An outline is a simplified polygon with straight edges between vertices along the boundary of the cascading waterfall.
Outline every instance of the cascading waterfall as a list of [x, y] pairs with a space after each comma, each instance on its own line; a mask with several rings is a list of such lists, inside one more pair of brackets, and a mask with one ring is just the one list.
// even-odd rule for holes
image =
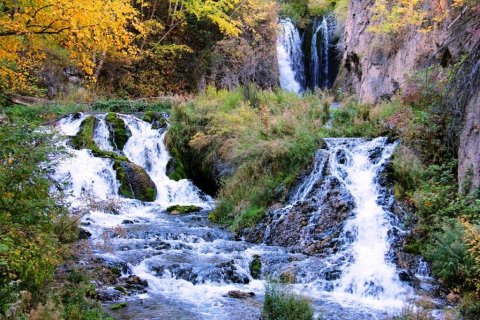
[[281, 88], [286, 91], [290, 91], [299, 94], [303, 92], [305, 78], [305, 72], [304, 68], [301, 37], [298, 30], [290, 19], [282, 19], [279, 23], [280, 32], [277, 41], [277, 53]]
[[[354, 217], [348, 221], [343, 231], [343, 237], [353, 237], [353, 242], [349, 244], [346, 250], [351, 254], [353, 261], [342, 266], [342, 276], [335, 291], [349, 293], [359, 298], [376, 299], [384, 303], [401, 305], [407, 291], [405, 287], [399, 280], [395, 265], [388, 260], [387, 256], [390, 249], [392, 240], [387, 233], [393, 228], [387, 213], [380, 203], [382, 188], [379, 184], [378, 178], [386, 163], [392, 155], [396, 144], [387, 144], [387, 138], [378, 138], [371, 141], [348, 139], [326, 139], [327, 144], [330, 151], [329, 168], [332, 176], [339, 180], [353, 197], [355, 202]], [[372, 152], [380, 152], [380, 156], [372, 161]]]
[[338, 64], [335, 43], [336, 20], [332, 14], [321, 18], [315, 18], [313, 22], [301, 37], [298, 30], [290, 19], [282, 19], [279, 23], [280, 32], [277, 42], [277, 50], [280, 78], [280, 82], [282, 89], [300, 94], [308, 88], [313, 91], [317, 88], [323, 89], [332, 87], [334, 81], [338, 70]]
[[[112, 160], [94, 156], [90, 150], [73, 150], [65, 143], [69, 156], [56, 159], [54, 178], [69, 196], [72, 210], [86, 209], [89, 213], [82, 217], [82, 227], [92, 234], [93, 255], [109, 265], [122, 266], [122, 278], [134, 274], [148, 281], [147, 293], [130, 294], [128, 308], [115, 315], [118, 319], [143, 318], [215, 319], [228, 320], [258, 319], [260, 305], [266, 279], [270, 276], [278, 277], [285, 272], [295, 271], [297, 283], [292, 285], [292, 290], [307, 295], [326, 319], [365, 320], [380, 316], [388, 309], [398, 310], [409, 293], [409, 289], [398, 280], [397, 270], [388, 257], [391, 243], [389, 214], [380, 198], [386, 191], [379, 184], [378, 177], [395, 147], [383, 138], [373, 140], [353, 139], [326, 139], [328, 147], [317, 152], [311, 171], [302, 180], [286, 207], [278, 210], [276, 219], [280, 221], [296, 208], [311, 202], [311, 216], [300, 233], [302, 246], [309, 246], [311, 241], [324, 240], [317, 232], [318, 221], [325, 212], [322, 208], [322, 199], [328, 198], [329, 189], [336, 184], [341, 196], [349, 194], [355, 203], [347, 222], [336, 227], [344, 230], [340, 232], [337, 252], [328, 252], [320, 256], [301, 253], [286, 246], [270, 245], [267, 231], [264, 236], [266, 244], [255, 244], [236, 240], [234, 235], [209, 223], [207, 218], [208, 210], [213, 209], [213, 200], [204, 194], [188, 180], [172, 181], [165, 173], [170, 157], [163, 142], [166, 132], [133, 116], [119, 114], [132, 134], [122, 151], [111, 147], [110, 136], [104, 114], [96, 114], [94, 141], [100, 149], [116, 152], [146, 170], [158, 189], [157, 199], [151, 203], [120, 197], [118, 191], [119, 185]], [[77, 114], [59, 120], [56, 125], [60, 133], [68, 137], [75, 136], [87, 114]], [[164, 209], [173, 204], [192, 204], [202, 207], [205, 211], [179, 216], [167, 214]], [[230, 289], [256, 293], [258, 302], [232, 299], [225, 296]], [[258, 255], [262, 263], [262, 277], [256, 280], [250, 273], [249, 264]], [[114, 237], [108, 240], [110, 248], [104, 250], [103, 235], [119, 227], [125, 230], [125, 237]], [[276, 221], [270, 223], [271, 235], [275, 235]], [[144, 300], [153, 308], [144, 308], [143, 303], [134, 304]], [[103, 289], [110, 293], [116, 291], [112, 286]], [[92, 202], [97, 204], [90, 208], [85, 205]], [[107, 203], [105, 208], [96, 202]]]
[[332, 68], [331, 53], [333, 48], [332, 39], [336, 26], [335, 19], [330, 16], [315, 19], [312, 30], [312, 37], [310, 49], [309, 73], [308, 86], [313, 90], [316, 88], [330, 88], [332, 84], [330, 80], [331, 76], [330, 72]]

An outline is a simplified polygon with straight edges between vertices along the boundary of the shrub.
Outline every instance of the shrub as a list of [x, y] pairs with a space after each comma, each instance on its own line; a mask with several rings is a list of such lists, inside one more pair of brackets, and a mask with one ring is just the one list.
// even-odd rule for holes
[[432, 236], [432, 240], [425, 251], [425, 256], [431, 263], [433, 272], [445, 286], [452, 288], [459, 288], [465, 290], [472, 290], [476, 289], [476, 283], [480, 275], [480, 271], [477, 266], [474, 259], [467, 250], [465, 239], [465, 230], [455, 219], [444, 226], [442, 230], [434, 233]]
[[312, 320], [314, 315], [313, 309], [309, 300], [300, 296], [295, 295], [287, 291], [278, 284], [274, 283], [271, 283], [267, 285], [261, 319], [264, 320]]

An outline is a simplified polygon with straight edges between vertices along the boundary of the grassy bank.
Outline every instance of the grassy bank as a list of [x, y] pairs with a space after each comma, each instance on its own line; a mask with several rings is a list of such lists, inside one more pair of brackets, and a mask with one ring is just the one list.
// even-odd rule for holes
[[208, 176], [220, 179], [218, 197], [219, 204], [211, 216], [214, 221], [230, 225], [235, 229], [257, 223], [263, 216], [267, 208], [274, 202], [283, 200], [289, 188], [297, 177], [300, 171], [310, 164], [315, 152], [322, 143], [322, 127], [327, 119], [328, 101], [324, 98], [307, 94], [302, 98], [283, 92], [257, 91], [250, 89], [248, 96], [242, 88], [235, 91], [216, 90], [211, 87], [206, 93], [198, 96], [194, 101], [176, 106], [172, 112], [172, 126], [169, 133], [168, 144], [174, 154], [178, 154], [189, 177], [199, 180]]

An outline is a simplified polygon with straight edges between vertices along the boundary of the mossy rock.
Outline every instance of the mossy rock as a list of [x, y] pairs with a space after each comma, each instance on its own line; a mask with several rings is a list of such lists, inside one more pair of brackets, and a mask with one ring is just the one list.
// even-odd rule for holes
[[127, 293], [126, 289], [121, 286], [118, 285], [114, 287], [114, 289], [120, 292], [125, 295], [126, 293], [127, 295]]
[[97, 157], [108, 158], [121, 161], [128, 161], [128, 159], [113, 152], [101, 150], [96, 144], [94, 140], [94, 133], [96, 125], [96, 120], [94, 116], [89, 116], [84, 119], [76, 136], [71, 139], [72, 145], [75, 149], [79, 150], [83, 149], [87, 149], [91, 150], [92, 154]]
[[172, 158], [171, 158], [167, 164], [167, 168], [166, 171], [167, 175], [171, 180], [178, 181], [182, 180], [187, 178], [185, 167], [179, 155], [178, 151], [175, 147], [171, 147], [169, 151]]
[[117, 178], [120, 182], [119, 192], [122, 196], [133, 199], [137, 199], [146, 202], [151, 202], [155, 201], [157, 194], [156, 186], [147, 173], [143, 168], [133, 163], [126, 161], [122, 161], [116, 160], [114, 163], [114, 168], [117, 173]]
[[261, 274], [262, 264], [261, 260], [259, 255], [254, 255], [253, 258], [252, 262], [251, 262], [249, 267], [251, 276], [255, 279], [259, 279]]
[[201, 209], [203, 208], [192, 205], [185, 206], [179, 205], [175, 205], [167, 208], [167, 212], [174, 215], [180, 214], [184, 214], [196, 212], [203, 210]]
[[113, 310], [117, 310], [127, 307], [127, 303], [126, 302], [122, 302], [111, 306], [110, 309]]
[[96, 118], [93, 116], [89, 116], [84, 119], [76, 136], [72, 137], [72, 145], [76, 150], [87, 149], [98, 148], [94, 141], [94, 132], [96, 124]]
[[110, 133], [110, 142], [119, 150], [123, 150], [124, 147], [128, 140], [132, 135], [125, 122], [114, 113], [108, 113], [105, 119]]
[[148, 123], [152, 124], [152, 128], [157, 130], [160, 129], [166, 129], [168, 126], [168, 122], [163, 113], [151, 111], [146, 111], [148, 112], [145, 112], [142, 118], [142, 120]]

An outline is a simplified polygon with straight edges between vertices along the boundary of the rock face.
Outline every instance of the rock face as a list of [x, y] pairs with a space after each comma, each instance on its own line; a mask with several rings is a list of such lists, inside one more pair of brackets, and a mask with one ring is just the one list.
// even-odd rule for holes
[[[405, 31], [396, 36], [384, 35], [370, 32], [369, 29], [372, 25], [372, 14], [371, 10], [374, 0], [359, 0], [350, 2], [349, 11], [345, 26], [344, 37], [344, 54], [342, 67], [337, 83], [345, 83], [346, 88], [357, 95], [361, 101], [368, 103], [374, 103], [390, 97], [405, 84], [406, 80], [424, 65], [433, 53], [437, 51], [447, 36], [446, 26], [439, 26], [430, 33], [423, 33], [413, 28], [406, 27]], [[443, 61], [452, 56], [456, 56], [458, 51], [453, 45], [445, 51]]]
[[460, 137], [459, 160], [459, 180], [460, 192], [464, 194], [472, 193], [476, 191], [480, 188], [480, 92], [478, 92], [470, 101], [466, 109], [465, 118], [465, 124]]

